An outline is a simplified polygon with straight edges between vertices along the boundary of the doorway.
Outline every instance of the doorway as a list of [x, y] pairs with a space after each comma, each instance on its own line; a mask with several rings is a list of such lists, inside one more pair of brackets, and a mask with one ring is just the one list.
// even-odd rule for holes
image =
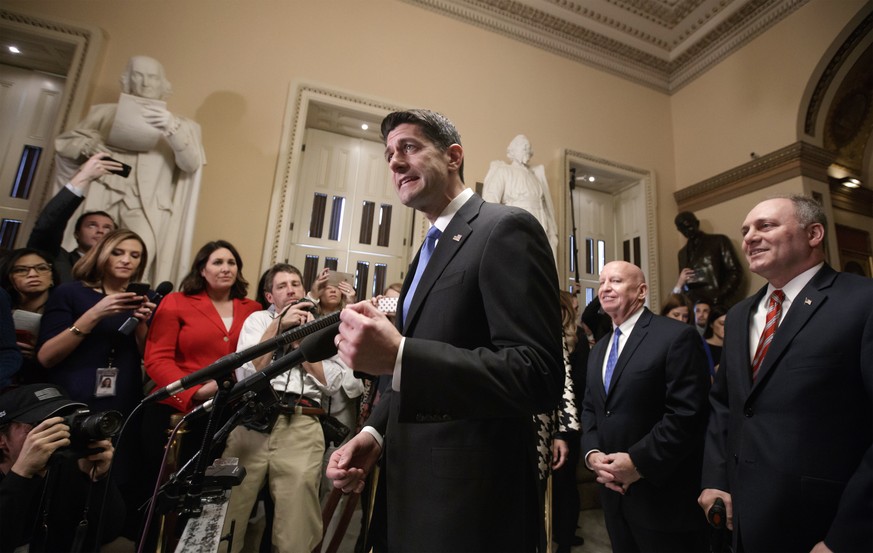
[[[54, 192], [50, 184], [54, 153], [54, 138], [79, 118], [84, 108], [88, 84], [92, 79], [103, 43], [102, 33], [95, 28], [42, 18], [0, 9], [0, 33], [4, 38], [4, 48], [0, 53], [0, 125], [3, 129], [0, 144], [0, 248], [12, 248], [24, 245], [40, 209]], [[9, 47], [14, 45], [19, 52], [12, 52]]]
[[274, 186], [265, 252], [261, 262], [264, 269], [281, 260], [294, 265], [304, 273], [304, 285], [308, 288], [320, 270], [325, 267], [353, 274], [358, 300], [380, 294], [388, 284], [403, 280], [413, 246], [412, 227], [422, 220], [397, 200], [385, 160], [379, 125], [386, 114], [403, 108], [326, 89], [301, 85], [290, 92], [276, 181]]
[[641, 267], [649, 285], [648, 305], [659, 305], [659, 281], [657, 269], [654, 175], [650, 172], [566, 149], [564, 157], [566, 180], [564, 208], [565, 234], [568, 238], [561, 271], [562, 289], [581, 292], [580, 304], [586, 305], [596, 296], [600, 271], [606, 263], [616, 260], [624, 260]]

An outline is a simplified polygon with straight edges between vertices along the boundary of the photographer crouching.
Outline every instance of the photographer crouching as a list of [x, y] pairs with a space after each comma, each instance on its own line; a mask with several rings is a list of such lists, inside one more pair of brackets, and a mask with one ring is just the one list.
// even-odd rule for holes
[[70, 400], [62, 388], [49, 384], [34, 384], [12, 389], [0, 395], [0, 553], [24, 551], [95, 551], [99, 520], [103, 510], [101, 544], [113, 540], [120, 532], [124, 518], [124, 504], [117, 489], [106, 478], [115, 451], [108, 438], [116, 429], [120, 421], [113, 413], [88, 414], [86, 405]]

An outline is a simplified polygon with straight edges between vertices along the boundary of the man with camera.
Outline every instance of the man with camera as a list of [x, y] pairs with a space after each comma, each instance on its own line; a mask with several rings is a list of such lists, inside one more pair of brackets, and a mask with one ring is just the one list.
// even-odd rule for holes
[[70, 415], [87, 406], [70, 400], [62, 389], [50, 384], [33, 384], [10, 390], [0, 395], [0, 552], [14, 551], [21, 546], [29, 546], [28, 552], [94, 550], [102, 512], [102, 544], [111, 541], [119, 534], [124, 517], [124, 505], [119, 493], [106, 478], [115, 451], [109, 439], [90, 440]]
[[[261, 420], [233, 429], [222, 457], [235, 457], [246, 470], [246, 477], [240, 485], [233, 488], [226, 515], [224, 533], [228, 533], [232, 521], [237, 520], [231, 552], [239, 553], [245, 542], [260, 544], [260, 537], [250, 535], [246, 541], [246, 525], [260, 489], [268, 475], [270, 492], [275, 504], [275, 522], [272, 527], [272, 544], [276, 551], [311, 551], [322, 539], [321, 509], [318, 492], [325, 441], [319, 417], [325, 414], [320, 401], [340, 389], [343, 372], [336, 359], [312, 363], [305, 362], [271, 379], [271, 385], [280, 402]], [[298, 269], [285, 263], [279, 263], [270, 268], [264, 279], [264, 295], [274, 308], [253, 313], [246, 319], [240, 334], [237, 349], [241, 351], [273, 337], [282, 332], [313, 320], [314, 304], [306, 300], [302, 276]], [[280, 351], [274, 355], [269, 353], [243, 365], [236, 372], [237, 379], [241, 380], [263, 369], [276, 357], [281, 357], [284, 352]]]

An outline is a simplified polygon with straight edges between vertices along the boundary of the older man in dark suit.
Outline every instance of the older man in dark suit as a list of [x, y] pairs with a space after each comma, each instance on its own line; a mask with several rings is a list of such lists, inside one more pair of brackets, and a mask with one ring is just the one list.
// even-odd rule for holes
[[696, 506], [704, 431], [707, 417], [708, 367], [701, 340], [693, 327], [668, 318], [655, 315], [644, 307], [647, 289], [643, 273], [638, 267], [623, 261], [613, 261], [601, 270], [598, 294], [603, 310], [612, 318], [613, 333], [596, 344], [589, 357], [587, 385], [582, 412], [582, 448], [586, 464], [604, 486], [601, 497], [608, 534], [615, 552], [660, 551], [664, 552], [701, 551], [706, 549], [705, 523]]
[[718, 497], [726, 504], [728, 526], [734, 530], [735, 551], [873, 551], [873, 326], [873, 280], [833, 270], [825, 261], [824, 249], [826, 220], [822, 207], [810, 197], [794, 196], [763, 201], [753, 208], [743, 223], [743, 249], [752, 271], [769, 281], [758, 293], [736, 305], [727, 315], [722, 361], [711, 392], [712, 413], [707, 433], [700, 505], [707, 513]]
[[360, 491], [364, 476], [384, 451], [388, 517], [374, 513], [374, 520], [384, 520], [388, 551], [532, 551], [542, 547], [543, 506], [537, 484], [533, 414], [556, 408], [564, 381], [557, 277], [549, 243], [539, 222], [524, 210], [485, 202], [462, 184], [464, 152], [457, 132], [447, 119], [432, 112], [418, 110], [390, 114], [381, 124], [386, 156], [400, 201], [422, 213], [433, 224], [400, 292], [397, 328], [369, 303], [358, 303], [342, 311], [338, 347], [341, 358], [355, 370], [391, 376], [392, 383], [361, 433], [331, 456], [327, 473], [343, 491]]

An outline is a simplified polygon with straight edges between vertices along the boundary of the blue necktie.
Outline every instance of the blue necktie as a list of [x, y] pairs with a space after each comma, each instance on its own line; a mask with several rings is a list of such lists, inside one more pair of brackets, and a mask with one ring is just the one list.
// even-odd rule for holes
[[612, 345], [607, 361], [604, 377], [604, 387], [606, 392], [608, 393], [615, 366], [616, 366], [619, 354], [619, 341], [621, 334], [620, 330], [617, 326], [614, 332], [614, 337]]
[[431, 226], [426, 236], [419, 254], [419, 258], [415, 273], [412, 281], [404, 299], [403, 308], [403, 319], [405, 323], [410, 305], [422, 275], [429, 260], [435, 248], [437, 242], [442, 232], [435, 226]]

